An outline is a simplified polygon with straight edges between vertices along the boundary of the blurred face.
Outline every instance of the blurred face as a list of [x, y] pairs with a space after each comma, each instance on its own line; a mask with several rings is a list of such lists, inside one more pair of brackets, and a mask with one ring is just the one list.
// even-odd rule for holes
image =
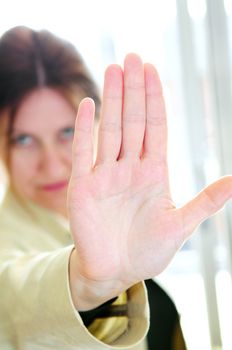
[[76, 114], [74, 110], [67, 100], [57, 92], [48, 88], [42, 88], [31, 93], [24, 99], [17, 112], [13, 126], [13, 130], [10, 142], [9, 163], [9, 170], [10, 182], [16, 193], [22, 197], [33, 201], [41, 206], [52, 210], [66, 216], [66, 201], [67, 187], [71, 171], [71, 151], [75, 118]]

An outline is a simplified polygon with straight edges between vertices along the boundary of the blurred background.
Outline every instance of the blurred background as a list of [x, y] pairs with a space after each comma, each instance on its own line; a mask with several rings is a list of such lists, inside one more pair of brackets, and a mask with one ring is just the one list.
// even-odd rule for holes
[[[133, 51], [141, 55], [144, 60], [154, 63], [160, 73], [167, 105], [169, 128], [169, 162], [172, 194], [177, 207], [181, 206], [205, 186], [220, 176], [232, 173], [232, 96], [231, 92], [232, 46], [232, 0], [123, 0], [55, 0], [23, 0], [15, 1], [9, 0], [1, 4], [0, 35], [6, 30], [15, 25], [26, 25], [36, 29], [45, 28], [70, 41], [75, 45], [86, 61], [101, 90], [103, 82], [103, 75], [106, 65], [113, 62], [122, 64], [125, 54]], [[202, 349], [206, 350], [217, 349], [232, 350], [231, 326], [232, 322], [232, 207], [229, 203], [225, 209], [204, 223], [196, 232], [191, 240], [185, 244], [166, 271], [156, 278], [173, 299], [181, 316], [181, 321], [186, 342], [189, 350]], [[4, 190], [4, 186], [0, 183], [0, 195]]]

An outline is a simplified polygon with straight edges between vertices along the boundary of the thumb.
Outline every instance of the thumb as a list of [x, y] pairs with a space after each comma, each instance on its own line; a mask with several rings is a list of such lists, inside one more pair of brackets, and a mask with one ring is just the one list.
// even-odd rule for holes
[[221, 209], [230, 198], [232, 198], [232, 176], [225, 176], [211, 184], [201, 191], [198, 195], [185, 205], [181, 209], [184, 226], [184, 230], [186, 237], [190, 235], [195, 228], [203, 221]]

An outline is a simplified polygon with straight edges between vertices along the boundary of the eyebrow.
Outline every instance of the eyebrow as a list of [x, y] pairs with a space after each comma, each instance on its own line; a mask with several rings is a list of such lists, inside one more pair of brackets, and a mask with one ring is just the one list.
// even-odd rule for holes
[[31, 134], [32, 136], [33, 133], [29, 131], [24, 130], [16, 129], [13, 128], [11, 134], [16, 134], [14, 133], [21, 134], [23, 133], [24, 134]]
[[[36, 137], [36, 134], [32, 131], [20, 129], [18, 129], [14, 127], [13, 126], [11, 134], [17, 133], [18, 135], [18, 133], [29, 134]], [[57, 131], [59, 131], [66, 128], [74, 128], [75, 126], [75, 124], [72, 124], [71, 122], [66, 124], [65, 124], [58, 127]]]

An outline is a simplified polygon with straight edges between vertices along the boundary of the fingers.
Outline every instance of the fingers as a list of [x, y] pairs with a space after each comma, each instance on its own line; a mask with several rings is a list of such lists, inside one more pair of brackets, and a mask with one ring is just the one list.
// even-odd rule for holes
[[188, 203], [182, 208], [181, 208], [184, 225], [184, 230], [186, 237], [203, 221], [215, 213], [222, 208], [229, 199], [232, 198], [232, 176], [225, 176], [215, 182], [207, 187], [203, 190], [192, 200]]
[[143, 64], [139, 56], [132, 54], [126, 56], [124, 64], [124, 73], [118, 65], [112, 65], [107, 68], [105, 75], [103, 98], [99, 130], [97, 160], [95, 164], [114, 161], [118, 159], [130, 157], [135, 158], [143, 157], [152, 158], [160, 162], [166, 162], [167, 144], [167, 134], [166, 115], [161, 84], [157, 73], [154, 67], [150, 64]]
[[139, 157], [140, 155], [143, 143], [145, 124], [146, 109], [145, 100], [145, 95], [144, 72], [143, 64], [139, 56], [134, 54], [130, 54], [126, 56], [124, 64], [124, 95], [123, 106], [122, 129], [122, 141], [121, 152], [120, 157]]
[[[166, 162], [167, 134], [166, 116], [161, 84], [157, 73], [154, 67], [150, 64], [143, 64], [139, 56], [132, 54], [128, 54], [125, 59], [123, 72], [120, 66], [114, 64], [107, 68], [105, 75], [99, 132], [96, 165], [102, 163], [115, 161], [122, 158], [151, 158], [160, 162]], [[94, 107], [92, 99], [84, 99], [80, 104], [77, 118], [73, 152], [74, 158], [73, 168], [76, 176], [81, 176], [90, 172], [93, 166], [93, 139], [92, 133], [94, 114]]]
[[146, 92], [146, 126], [145, 133], [143, 157], [147, 158], [151, 158], [161, 163], [166, 162], [167, 152], [167, 126], [165, 105], [162, 92], [162, 88], [160, 80], [158, 74], [156, 70], [152, 65], [148, 63], [144, 65], [145, 78]]
[[134, 54], [130, 54], [125, 57], [124, 72], [118, 65], [110, 65], [106, 71], [104, 85], [103, 98], [99, 131], [97, 159], [96, 164], [104, 162], [115, 161], [120, 157], [139, 157], [141, 152], [144, 136], [146, 110], [144, 76], [144, 68], [140, 57]]
[[105, 75], [103, 94], [103, 98], [101, 111], [101, 115], [99, 127], [98, 144], [98, 150], [96, 164], [104, 162], [108, 162], [115, 161], [118, 157], [120, 151], [121, 145], [121, 127], [122, 105], [123, 83], [123, 75], [121, 67], [116, 65], [112, 65], [107, 68]]
[[88, 174], [92, 170], [93, 162], [93, 127], [95, 110], [95, 106], [93, 100], [89, 98], [84, 98], [79, 105], [78, 112], [75, 127], [75, 131], [74, 136], [72, 154], [72, 177], [76, 178]]

